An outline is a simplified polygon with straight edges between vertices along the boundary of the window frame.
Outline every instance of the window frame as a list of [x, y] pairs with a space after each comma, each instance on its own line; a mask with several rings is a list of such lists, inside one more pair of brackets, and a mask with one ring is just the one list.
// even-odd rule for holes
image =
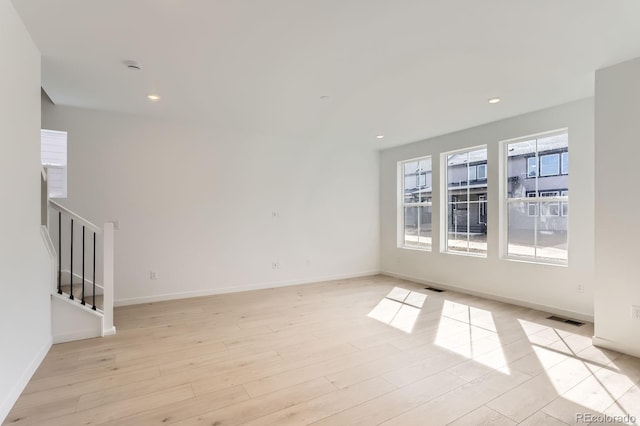
[[[555, 154], [559, 156], [559, 169], [557, 174], [552, 176], [562, 176], [562, 154], [566, 152], [567, 160], [569, 155], [569, 145], [570, 133], [568, 128], [554, 130], [501, 141], [499, 146], [500, 152], [500, 173], [499, 193], [501, 200], [499, 204], [500, 209], [499, 216], [499, 232], [500, 236], [499, 257], [504, 260], [568, 267], [570, 258], [568, 204], [568, 188], [556, 190], [545, 190], [538, 192], [539, 179], [546, 178], [540, 172], [540, 163], [537, 148], [535, 155], [526, 157], [526, 166], [525, 179], [536, 178], [535, 190], [528, 193], [523, 197], [509, 197], [509, 190], [507, 185], [509, 150], [509, 145], [528, 141], [541, 139], [557, 135], [567, 134], [567, 147]], [[552, 259], [544, 257], [508, 254], [509, 236], [509, 203], [525, 203], [527, 207], [527, 215], [531, 217], [531, 206], [535, 204], [535, 216], [541, 215], [541, 203], [549, 203], [558, 201], [558, 215], [551, 215], [551, 217], [566, 217], [567, 223], [567, 259]], [[537, 253], [538, 246], [537, 241], [537, 219], [536, 217], [534, 231], [534, 252]], [[547, 197], [541, 197], [537, 194], [550, 191], [558, 192], [559, 196]], [[535, 170], [536, 175], [532, 177], [530, 168], [532, 158], [538, 166]], [[568, 181], [569, 177], [567, 172], [567, 186], [571, 186]]]
[[[405, 212], [406, 208], [411, 207], [426, 208], [432, 215], [433, 209], [433, 157], [429, 155], [403, 160], [397, 162], [398, 184], [398, 202], [397, 225], [397, 247], [401, 249], [414, 250], [429, 252], [433, 251], [433, 222], [431, 222], [432, 232], [432, 242], [430, 246], [425, 246], [406, 244], [405, 223]], [[430, 195], [424, 197], [425, 201], [411, 202], [406, 202], [405, 197], [405, 185], [406, 183], [404, 169], [406, 163], [419, 163], [424, 160], [429, 160], [431, 164], [431, 169], [423, 173], [419, 171], [416, 175], [416, 186], [421, 187], [421, 179], [424, 175], [424, 184], [426, 188], [426, 177], [427, 173], [431, 173], [431, 188]], [[420, 235], [420, 227], [418, 224], [418, 238]]]

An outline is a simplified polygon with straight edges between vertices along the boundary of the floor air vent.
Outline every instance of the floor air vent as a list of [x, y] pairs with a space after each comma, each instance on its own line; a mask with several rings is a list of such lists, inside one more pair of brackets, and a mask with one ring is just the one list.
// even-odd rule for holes
[[577, 326], [581, 326], [585, 323], [575, 320], [568, 319], [556, 316], [551, 316], [546, 319], [549, 319], [555, 321], [561, 322], [572, 325]]
[[426, 287], [423, 289], [427, 290], [431, 290], [430, 291], [441, 293], [439, 292], [444, 292], [444, 290], [432, 287]]

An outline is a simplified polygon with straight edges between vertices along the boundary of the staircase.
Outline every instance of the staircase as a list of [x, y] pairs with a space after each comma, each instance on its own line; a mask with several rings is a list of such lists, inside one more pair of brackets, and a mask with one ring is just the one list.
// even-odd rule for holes
[[[96, 294], [94, 301], [93, 294], [86, 294], [82, 300], [79, 296], [75, 296], [75, 299], [79, 300], [82, 305], [87, 305], [91, 306], [95, 305], [98, 312], [103, 312], [104, 308], [104, 300], [103, 294]], [[69, 296], [71, 294], [80, 295], [82, 292], [82, 287], [80, 283], [74, 283], [72, 290], [69, 284], [62, 285], [62, 294]], [[81, 302], [84, 301], [84, 303]]]
[[44, 211], [41, 232], [50, 255], [51, 264], [52, 334], [54, 343], [59, 343], [114, 334], [115, 330], [113, 319], [113, 253], [114, 239], [112, 223], [105, 223], [102, 228], [97, 226], [65, 207], [47, 197], [46, 202], [46, 218]]

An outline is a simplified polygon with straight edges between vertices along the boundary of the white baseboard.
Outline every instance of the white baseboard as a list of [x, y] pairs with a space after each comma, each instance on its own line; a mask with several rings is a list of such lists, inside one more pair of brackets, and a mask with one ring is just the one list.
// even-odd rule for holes
[[570, 311], [557, 307], [544, 305], [497, 295], [490, 293], [472, 290], [465, 288], [434, 281], [397, 273], [386, 271], [379, 272], [383, 275], [406, 280], [422, 284], [432, 284], [439, 288], [485, 298], [515, 305], [547, 312], [569, 318], [590, 322], [594, 321], [593, 315], [577, 312]]
[[29, 382], [31, 378], [46, 356], [52, 344], [52, 339], [49, 338], [36, 355], [13, 388], [5, 398], [0, 407], [0, 424], [2, 424], [11, 410], [17, 400]]
[[115, 335], [116, 333], [116, 328], [117, 327], [113, 326], [109, 329], [107, 329], [103, 330], [102, 335], [102, 337], [111, 335]]
[[636, 347], [632, 347], [627, 344], [614, 341], [607, 339], [601, 338], [593, 335], [592, 340], [593, 345], [602, 348], [607, 349], [626, 354], [634, 356], [640, 358], [640, 350]]
[[114, 301], [114, 306], [123, 306], [164, 301], [223, 294], [274, 288], [315, 283], [329, 281], [363, 277], [381, 274], [379, 270], [348, 274], [318, 277], [306, 280], [294, 280], [275, 282], [258, 283], [254, 284], [192, 291], [171, 293], [157, 295], [132, 298], [119, 299]]
[[[72, 300], [66, 296], [61, 295], [57, 293], [52, 293], [52, 298], [55, 298], [60, 301], [77, 307], [78, 308], [83, 310], [88, 313], [101, 318], [105, 315], [102, 312], [97, 310], [93, 310], [89, 304], [82, 305], [79, 298]], [[53, 343], [58, 343], [57, 341]]]

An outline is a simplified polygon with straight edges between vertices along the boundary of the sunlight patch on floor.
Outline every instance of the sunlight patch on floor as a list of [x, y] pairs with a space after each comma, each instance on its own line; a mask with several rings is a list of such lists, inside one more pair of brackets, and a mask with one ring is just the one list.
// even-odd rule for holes
[[422, 307], [427, 297], [425, 294], [398, 287], [394, 287], [385, 298], [384, 297], [368, 315], [368, 317], [375, 319], [407, 333], [412, 332]]
[[441, 316], [435, 341], [436, 345], [475, 361], [492, 369], [510, 375], [510, 370], [508, 366], [491, 312], [464, 304], [445, 300], [443, 304]]
[[[613, 411], [619, 414], [630, 411], [625, 407], [615, 407], [616, 401], [627, 393], [633, 394], [639, 391], [638, 385], [618, 368], [615, 361], [611, 361], [606, 352], [592, 346], [588, 337], [568, 331], [520, 319], [519, 321], [533, 348], [537, 358], [546, 375], [558, 394], [564, 399], [570, 401], [595, 413], [603, 413], [614, 404]], [[588, 353], [583, 353], [584, 349], [588, 349]]]

